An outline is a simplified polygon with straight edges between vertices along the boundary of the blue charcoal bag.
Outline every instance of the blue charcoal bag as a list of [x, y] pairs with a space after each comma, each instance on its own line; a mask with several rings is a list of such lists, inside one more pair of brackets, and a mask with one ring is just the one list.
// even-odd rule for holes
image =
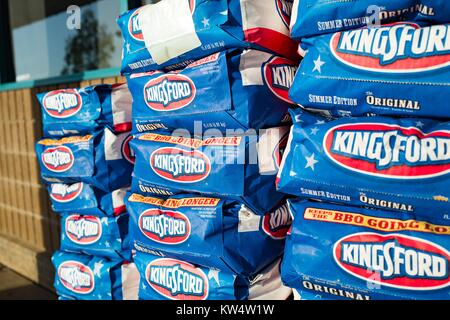
[[134, 258], [134, 260], [141, 276], [141, 282], [139, 290], [139, 299], [146, 300], [245, 300], [249, 294], [249, 280], [241, 276], [204, 267], [199, 267], [184, 261], [171, 258], [157, 256], [150, 253], [137, 252]]
[[102, 127], [106, 126], [115, 132], [121, 132], [130, 131], [131, 125], [131, 113], [132, 99], [126, 84], [106, 85], [98, 85], [81, 88], [60, 89], [36, 94], [41, 106], [44, 137], [58, 137], [72, 135], [81, 135], [88, 134]]
[[[280, 55], [294, 60], [298, 59], [296, 42], [290, 38], [289, 26], [292, 1], [288, 0], [261, 0], [255, 1], [233, 0], [184, 0], [189, 2], [196, 34], [201, 43], [201, 45], [161, 64], [155, 62], [146, 46], [141, 24], [141, 15], [146, 6], [128, 11], [120, 16], [117, 21], [122, 32], [123, 46], [122, 74], [126, 74], [164, 69], [179, 69], [194, 61], [212, 54], [232, 48], [257, 49]], [[157, 29], [152, 32], [163, 33]], [[180, 34], [180, 38], [186, 36]]]
[[316, 300], [324, 299], [385, 300], [411, 299], [428, 300], [450, 300], [450, 276], [449, 272], [450, 256], [450, 224], [431, 218], [424, 220], [413, 214], [392, 212], [313, 202], [308, 202], [297, 199], [288, 201], [290, 210], [294, 220], [291, 231], [287, 238], [285, 252], [281, 270], [282, 280], [285, 285], [308, 293], [304, 298]]
[[58, 295], [66, 297], [66, 299], [83, 300], [124, 300], [125, 287], [130, 285], [131, 278], [127, 278], [126, 268], [124, 268], [128, 263], [121, 260], [109, 260], [101, 257], [78, 254], [60, 251], [56, 251], [51, 258], [56, 271], [54, 285]]
[[450, 210], [450, 191], [448, 187], [450, 179], [450, 123], [424, 119], [375, 117], [329, 119], [297, 109], [290, 112], [294, 122], [281, 166], [277, 178], [278, 191], [302, 197], [359, 206], [369, 206], [375, 208], [414, 213], [418, 215], [449, 220]]
[[258, 163], [265, 157], [274, 162], [272, 151], [262, 152], [257, 156], [257, 136], [247, 136], [213, 137], [201, 139], [197, 138], [179, 137], [156, 133], [139, 134], [130, 143], [136, 158], [133, 179], [137, 179], [145, 184], [169, 189], [182, 190], [188, 193], [199, 193], [235, 199], [246, 204], [249, 208], [257, 213], [265, 213], [279, 203], [286, 196], [276, 191], [275, 184], [276, 172], [261, 175]]
[[134, 250], [150, 250], [162, 252], [169, 257], [180, 259], [199, 265], [218, 269], [227, 272], [250, 276], [254, 275], [280, 256], [283, 251], [285, 235], [290, 226], [291, 220], [285, 203], [273, 210], [269, 211], [263, 216], [258, 216], [236, 201], [187, 194], [175, 196], [165, 199], [146, 197], [133, 193], [127, 200], [127, 210], [130, 215], [130, 236], [134, 242]]
[[302, 43], [302, 47], [306, 52], [289, 93], [291, 100], [310, 110], [321, 111], [334, 116], [355, 116], [378, 115], [448, 119], [450, 115], [446, 107], [450, 90], [450, 24], [422, 27], [413, 23], [401, 23], [393, 25], [352, 30], [305, 39]]
[[60, 250], [69, 251], [89, 255], [93, 255], [103, 257], [110, 259], [131, 259], [131, 253], [130, 240], [128, 236], [128, 232], [129, 214], [122, 214], [116, 217], [99, 217], [90, 215], [70, 214], [68, 213], [61, 215], [61, 241]]
[[37, 142], [36, 147], [36, 151], [41, 170], [41, 176], [44, 181], [48, 183], [54, 183], [58, 182], [67, 183], [83, 182], [105, 191], [112, 191], [130, 185], [133, 166], [132, 160], [130, 156], [128, 144], [130, 136], [129, 133], [115, 134], [106, 128], [93, 134], [82, 136], [75, 136], [58, 139], [43, 139]]
[[133, 132], [138, 133], [159, 129], [168, 130], [185, 129], [191, 132], [198, 130], [218, 129], [222, 131], [233, 129], [239, 129], [246, 130], [250, 128], [257, 130], [263, 128], [272, 127], [288, 121], [287, 110], [293, 105], [287, 96], [294, 78], [297, 66], [294, 62], [268, 53], [254, 50], [235, 50], [215, 54], [193, 63], [181, 70], [165, 73], [161, 71], [133, 74], [127, 77], [128, 84], [133, 97]]

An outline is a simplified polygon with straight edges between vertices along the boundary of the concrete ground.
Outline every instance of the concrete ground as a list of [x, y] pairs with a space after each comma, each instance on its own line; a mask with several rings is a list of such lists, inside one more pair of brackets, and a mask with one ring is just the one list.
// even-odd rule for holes
[[29, 280], [12, 271], [4, 266], [0, 265], [0, 300], [53, 300], [57, 298], [56, 295], [46, 289], [41, 287]]

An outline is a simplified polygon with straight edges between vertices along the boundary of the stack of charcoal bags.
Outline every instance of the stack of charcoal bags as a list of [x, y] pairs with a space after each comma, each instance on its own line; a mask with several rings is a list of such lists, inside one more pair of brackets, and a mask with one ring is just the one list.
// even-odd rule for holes
[[60, 299], [95, 300], [108, 300], [137, 299], [137, 291], [139, 284], [139, 274], [135, 266], [131, 261], [131, 250], [128, 235], [128, 225], [129, 217], [125, 210], [124, 198], [131, 183], [131, 176], [134, 160], [129, 148], [131, 120], [131, 97], [126, 84], [116, 85], [100, 85], [77, 89], [64, 89], [37, 94], [42, 108], [43, 130], [45, 138], [37, 142], [36, 150], [43, 180], [47, 185], [53, 208], [61, 217], [61, 240], [60, 251], [55, 252], [52, 258], [56, 273], [54, 284]]
[[450, 2], [435, 0], [294, 1], [291, 36], [300, 41], [304, 56], [289, 94], [290, 98], [305, 108], [291, 111], [293, 125], [277, 179], [278, 190], [299, 197], [288, 202], [294, 221], [287, 240], [282, 268], [282, 279], [285, 284], [296, 289], [302, 299], [450, 299], [450, 187], [450, 24]]
[[135, 137], [130, 144], [136, 157], [131, 191], [126, 208], [130, 215], [130, 233], [135, 251], [134, 261], [141, 275], [140, 299], [206, 300], [287, 299], [292, 291], [281, 284], [279, 271], [285, 236], [291, 222], [286, 206], [285, 196], [275, 190], [275, 179], [289, 128], [279, 126], [289, 121], [288, 109], [293, 105], [287, 96], [298, 64], [297, 44], [290, 39], [288, 27], [292, 3], [288, 1], [260, 0], [182, 1], [163, 0], [125, 13], [118, 20], [124, 40], [122, 72], [126, 77], [133, 98], [132, 131]]

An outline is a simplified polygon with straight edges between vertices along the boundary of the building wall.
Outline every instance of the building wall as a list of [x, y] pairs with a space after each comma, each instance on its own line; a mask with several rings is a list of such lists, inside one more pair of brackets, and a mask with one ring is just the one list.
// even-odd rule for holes
[[45, 186], [40, 182], [39, 169], [34, 148], [35, 142], [42, 137], [40, 106], [36, 97], [36, 93], [57, 89], [75, 87], [82, 87], [94, 84], [124, 82], [124, 78], [116, 77], [51, 86], [46, 86], [0, 92], [0, 263], [36, 282], [48, 288], [52, 288], [53, 276], [54, 271], [50, 259], [51, 255], [59, 246], [59, 218], [51, 209], [50, 201]]

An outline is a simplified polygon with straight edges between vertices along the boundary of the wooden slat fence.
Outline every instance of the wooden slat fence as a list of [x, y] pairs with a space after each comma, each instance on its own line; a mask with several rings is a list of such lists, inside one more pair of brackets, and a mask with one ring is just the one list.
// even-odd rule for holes
[[94, 84], [125, 82], [122, 77], [109, 78], [85, 81], [74, 83], [23, 89], [0, 92], [0, 263], [46, 287], [52, 288], [53, 276], [54, 271], [51, 265], [50, 259], [52, 252], [59, 248], [59, 218], [52, 210], [45, 186], [40, 182], [39, 169], [34, 148], [35, 142], [42, 137], [42, 131], [40, 107], [36, 97], [36, 93], [57, 89], [75, 87], [82, 87]]

